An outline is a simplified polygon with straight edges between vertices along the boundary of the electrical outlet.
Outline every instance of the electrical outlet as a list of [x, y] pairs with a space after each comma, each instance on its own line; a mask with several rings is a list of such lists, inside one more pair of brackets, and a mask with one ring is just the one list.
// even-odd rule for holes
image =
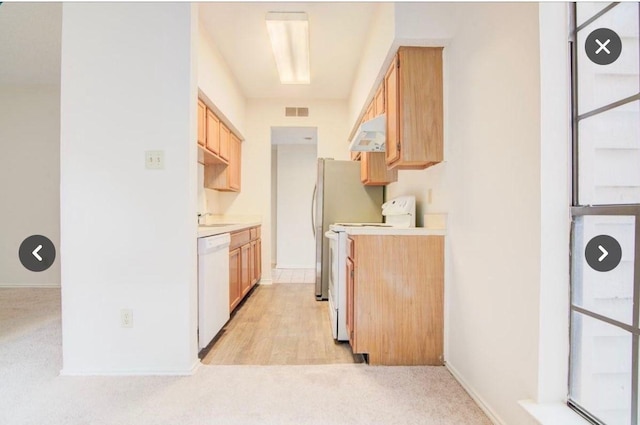
[[145, 165], [146, 169], [164, 169], [164, 151], [160, 150], [156, 151], [145, 151]]
[[121, 327], [126, 328], [132, 328], [133, 326], [133, 313], [131, 309], [122, 309], [121, 312]]

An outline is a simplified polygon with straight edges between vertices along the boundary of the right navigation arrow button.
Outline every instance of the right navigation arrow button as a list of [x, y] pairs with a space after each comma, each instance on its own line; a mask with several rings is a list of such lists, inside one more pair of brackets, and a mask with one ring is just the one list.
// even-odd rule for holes
[[587, 244], [585, 250], [585, 258], [590, 267], [596, 271], [605, 272], [611, 271], [617, 267], [621, 260], [622, 254], [622, 250], [620, 245], [616, 239], [608, 235], [599, 235], [592, 238]]
[[602, 254], [598, 259], [599, 262], [601, 262], [608, 256], [608, 252], [602, 245], [598, 245], [598, 247], [602, 253]]

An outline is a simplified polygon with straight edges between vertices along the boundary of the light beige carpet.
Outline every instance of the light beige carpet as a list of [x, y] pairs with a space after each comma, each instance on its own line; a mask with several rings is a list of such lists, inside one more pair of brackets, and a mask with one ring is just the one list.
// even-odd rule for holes
[[20, 290], [0, 289], [0, 424], [14, 425], [31, 424], [205, 425], [236, 424], [420, 424], [446, 425], [491, 424], [488, 420], [444, 367], [376, 367], [354, 364], [307, 366], [202, 366], [193, 377], [58, 377], [61, 366], [59, 291], [38, 289]]

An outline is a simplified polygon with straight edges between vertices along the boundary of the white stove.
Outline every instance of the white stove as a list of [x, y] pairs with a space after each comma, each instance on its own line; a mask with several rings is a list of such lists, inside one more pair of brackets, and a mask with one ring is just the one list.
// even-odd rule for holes
[[348, 341], [348, 336], [346, 325], [346, 283], [347, 243], [348, 235], [356, 229], [358, 234], [376, 234], [382, 231], [400, 231], [404, 232], [415, 227], [415, 196], [402, 196], [389, 201], [382, 205], [382, 216], [386, 218], [386, 223], [336, 223], [329, 226], [330, 230], [324, 234], [330, 240], [329, 249], [330, 272], [329, 279], [329, 312], [333, 338], [340, 341]]

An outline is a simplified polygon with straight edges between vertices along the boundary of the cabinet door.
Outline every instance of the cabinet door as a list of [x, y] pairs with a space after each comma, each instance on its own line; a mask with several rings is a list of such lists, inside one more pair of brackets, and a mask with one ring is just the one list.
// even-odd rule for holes
[[241, 297], [243, 297], [247, 294], [251, 287], [251, 275], [250, 271], [251, 263], [250, 255], [251, 245], [250, 243], [244, 245], [240, 248], [241, 278], [240, 276], [241, 284]]
[[347, 280], [346, 325], [350, 343], [354, 352], [356, 352], [355, 341], [354, 310], [355, 304], [354, 300], [355, 290], [355, 279], [354, 275], [355, 273], [353, 261], [349, 258], [347, 258], [346, 270], [347, 274]]
[[385, 102], [384, 95], [385, 97], [384, 88], [384, 80], [380, 85], [376, 93], [374, 100], [375, 107], [374, 108], [374, 116], [377, 116], [376, 117], [385, 113]]
[[229, 164], [229, 188], [233, 190], [240, 191], [241, 183], [241, 142], [236, 136], [232, 134], [231, 137], [230, 153]]
[[225, 160], [229, 160], [229, 154], [231, 133], [227, 126], [224, 123], [220, 122], [219, 143], [219, 154], [221, 158]]
[[197, 135], [198, 133], [197, 140], [198, 144], [204, 147], [206, 142], [206, 105], [198, 98], [198, 130]]
[[237, 248], [229, 252], [229, 294], [230, 312], [237, 306], [241, 299], [240, 274], [241, 269], [240, 258], [240, 250], [241, 249]]
[[251, 276], [251, 286], [252, 286], [256, 284], [258, 279], [257, 264], [257, 240], [255, 240], [251, 242], [251, 248], [250, 252], [251, 262], [250, 272]]
[[207, 109], [206, 114], [206, 145], [207, 149], [217, 155], [219, 154], [220, 148], [220, 121], [211, 110]]
[[391, 164], [399, 159], [399, 129], [398, 88], [398, 57], [396, 56], [385, 76], [384, 83], [385, 88], [386, 122], [387, 126], [386, 139], [386, 163]]
[[365, 121], [367, 121], [375, 117], [375, 109], [374, 111], [375, 106], [375, 102], [372, 100], [367, 109], [365, 116]]
[[261, 241], [260, 237], [257, 241], [256, 254], [256, 266], [257, 280], [258, 282], [261, 278], [261, 273], [262, 269], [261, 267], [262, 263], [261, 246]]
[[385, 153], [381, 152], [363, 152], [361, 158], [361, 181], [364, 185], [371, 186], [382, 186], [397, 181], [397, 168], [388, 169], [385, 159]]

